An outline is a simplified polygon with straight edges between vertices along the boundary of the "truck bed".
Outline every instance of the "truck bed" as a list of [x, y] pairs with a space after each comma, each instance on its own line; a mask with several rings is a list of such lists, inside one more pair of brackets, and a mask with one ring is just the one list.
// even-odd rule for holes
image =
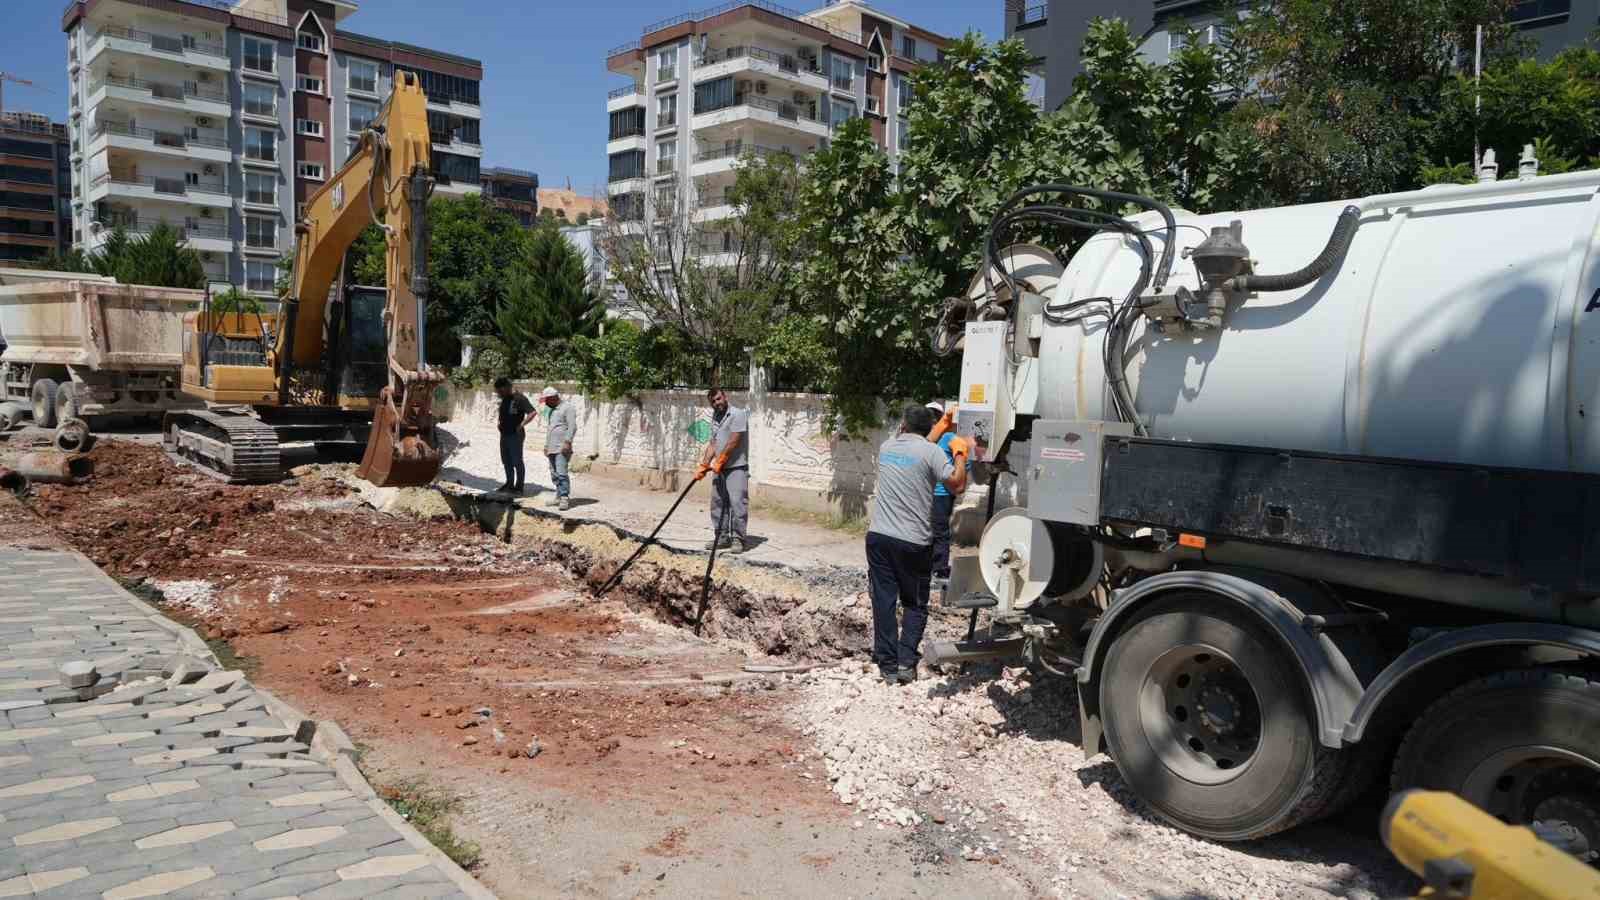
[[116, 284], [74, 279], [26, 284], [0, 285], [0, 331], [7, 344], [2, 361], [19, 364], [44, 364], [82, 366], [94, 371], [179, 370], [182, 361], [181, 344], [183, 314], [200, 307], [204, 291]]

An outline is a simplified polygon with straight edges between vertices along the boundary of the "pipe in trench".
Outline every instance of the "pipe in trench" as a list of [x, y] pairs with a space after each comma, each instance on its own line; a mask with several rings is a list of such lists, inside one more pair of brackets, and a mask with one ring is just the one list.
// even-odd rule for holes
[[23, 455], [16, 464], [16, 471], [34, 483], [78, 484], [92, 476], [94, 469], [93, 460], [86, 456], [55, 451], [39, 451]]

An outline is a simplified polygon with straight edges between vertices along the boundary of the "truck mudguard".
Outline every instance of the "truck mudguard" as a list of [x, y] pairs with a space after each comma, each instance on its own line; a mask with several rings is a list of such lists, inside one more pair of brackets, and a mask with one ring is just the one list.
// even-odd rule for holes
[[1363, 695], [1362, 686], [1345, 656], [1330, 638], [1305, 624], [1307, 613], [1285, 596], [1282, 590], [1301, 585], [1308, 596], [1316, 589], [1284, 576], [1263, 572], [1185, 570], [1156, 575], [1122, 591], [1094, 628], [1077, 674], [1085, 753], [1098, 751], [1102, 733], [1098, 705], [1098, 679], [1108, 647], [1137, 611], [1161, 596], [1177, 591], [1198, 591], [1255, 614], [1283, 643], [1299, 666], [1314, 703], [1321, 744], [1331, 748], [1344, 747], [1345, 728]]
[[1352, 745], [1362, 740], [1368, 726], [1396, 689], [1406, 686], [1409, 680], [1431, 664], [1472, 652], [1497, 647], [1546, 647], [1591, 656], [1600, 656], [1600, 634], [1590, 629], [1560, 624], [1511, 622], [1467, 627], [1436, 634], [1412, 646], [1381, 671], [1361, 697], [1343, 731], [1343, 743]]

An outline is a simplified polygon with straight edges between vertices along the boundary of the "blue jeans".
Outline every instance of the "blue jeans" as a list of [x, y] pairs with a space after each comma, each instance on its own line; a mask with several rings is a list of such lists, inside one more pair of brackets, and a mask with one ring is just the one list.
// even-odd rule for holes
[[525, 466], [523, 458], [523, 434], [516, 432], [507, 433], [501, 432], [500, 437], [500, 452], [503, 466], [506, 473], [506, 484], [515, 488], [521, 488], [525, 481]]
[[549, 461], [553, 483], [558, 498], [565, 498], [570, 495], [569, 461], [566, 455], [558, 452], [545, 454]]
[[[873, 623], [872, 659], [884, 673], [916, 667], [921, 659], [919, 649], [928, 617], [932, 547], [927, 545], [917, 545], [883, 534], [869, 532], [865, 538]], [[897, 610], [901, 611], [901, 620], [897, 622]]]

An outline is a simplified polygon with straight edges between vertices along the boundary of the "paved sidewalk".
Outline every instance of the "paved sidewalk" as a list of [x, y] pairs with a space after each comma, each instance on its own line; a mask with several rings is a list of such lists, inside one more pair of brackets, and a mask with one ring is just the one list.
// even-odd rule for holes
[[[152, 896], [267, 898], [461, 897], [487, 895], [374, 798], [348, 759], [325, 752], [314, 722], [296, 718], [274, 698], [253, 688], [238, 671], [212, 670], [213, 660], [192, 633], [159, 619], [76, 553], [0, 548], [0, 897], [97, 897], [118, 900]], [[78, 659], [95, 662], [99, 680], [87, 688], [66, 687], [60, 665]]]

